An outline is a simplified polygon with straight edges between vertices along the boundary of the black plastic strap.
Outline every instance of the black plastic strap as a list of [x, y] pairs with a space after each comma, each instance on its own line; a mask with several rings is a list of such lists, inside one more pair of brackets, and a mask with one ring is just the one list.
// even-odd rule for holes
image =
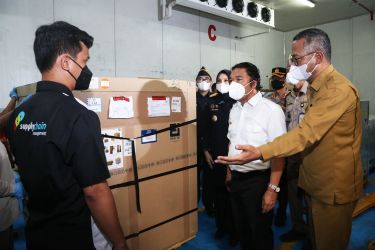
[[136, 200], [137, 211], [140, 213], [141, 213], [140, 196], [138, 174], [138, 170], [136, 157], [135, 150], [135, 143], [133, 139], [132, 141], [132, 156], [133, 166], [134, 180], [135, 184]]
[[134, 139], [138, 139], [149, 136], [157, 134], [164, 132], [169, 131], [173, 129], [181, 127], [192, 123], [196, 122], [196, 119], [195, 119], [184, 122], [176, 124], [172, 124], [168, 127], [158, 130], [152, 132], [142, 136], [135, 137]]
[[107, 138], [125, 140], [131, 141], [132, 151], [132, 159], [133, 167], [134, 181], [136, 196], [136, 202], [137, 210], [140, 214], [141, 213], [140, 194], [139, 187], [138, 170], [136, 157], [135, 148], [135, 144], [134, 140], [164, 132], [180, 127], [196, 122], [197, 119], [193, 119], [182, 123], [176, 124], [171, 124], [169, 127], [154, 131], [154, 132], [141, 136], [133, 138], [120, 137], [102, 134], [102, 137]]
[[168, 127], [158, 130], [152, 132], [144, 135], [133, 138], [129, 138], [125, 137], [114, 136], [103, 134], [102, 133], [102, 137], [107, 138], [117, 139], [124, 140], [132, 141], [133, 140], [138, 139], [149, 136], [172, 130], [173, 129], [181, 127], [192, 123], [196, 122], [197, 119], [193, 119], [185, 122], [176, 124], [172, 124]]
[[[196, 168], [198, 166], [196, 165], [191, 165], [184, 167], [158, 174], [138, 179], [138, 182], [141, 182], [149, 180], [172, 174], [179, 172], [181, 172], [192, 168]], [[110, 189], [114, 189], [119, 188], [126, 187], [130, 186], [135, 185], [135, 181], [127, 181], [129, 182], [125, 182], [118, 184], [112, 185], [111, 184]]]
[[136, 237], [143, 233], [144, 233], [155, 228], [170, 222], [174, 220], [178, 219], [184, 216], [194, 212], [198, 210], [198, 208], [194, 208], [194, 209], [188, 211], [176, 216], [159, 223], [144, 229], [136, 233], [135, 233], [125, 236], [125, 239], [128, 239]]

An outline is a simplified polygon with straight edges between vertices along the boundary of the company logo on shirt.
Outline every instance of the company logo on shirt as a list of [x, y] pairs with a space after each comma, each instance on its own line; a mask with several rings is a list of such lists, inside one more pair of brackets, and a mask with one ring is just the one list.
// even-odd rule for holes
[[45, 122], [31, 122], [27, 124], [20, 122], [24, 119], [25, 115], [25, 112], [21, 111], [18, 115], [15, 120], [14, 126], [14, 130], [18, 127], [20, 128], [18, 129], [28, 132], [32, 132], [32, 134], [36, 136], [40, 136], [40, 135], [44, 136], [46, 135], [47, 125]]
[[15, 131], [18, 126], [19, 126], [20, 122], [24, 119], [25, 115], [25, 112], [23, 111], [21, 111], [16, 118], [14, 123], [13, 130]]

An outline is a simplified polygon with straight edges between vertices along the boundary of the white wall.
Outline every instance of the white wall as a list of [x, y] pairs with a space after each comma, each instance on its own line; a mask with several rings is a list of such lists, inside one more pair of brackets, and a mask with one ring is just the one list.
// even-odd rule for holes
[[[32, 46], [34, 38], [34, 33], [38, 26], [59, 20], [63, 20], [71, 23], [86, 31], [95, 38], [94, 45], [90, 51], [91, 57], [89, 66], [96, 76], [153, 77], [171, 79], [194, 80], [199, 69], [202, 65], [207, 67], [213, 78], [222, 68], [229, 68], [235, 64], [244, 61], [249, 61], [259, 66], [264, 87], [268, 87], [268, 77], [272, 67], [284, 64], [283, 42], [284, 33], [272, 30], [270, 33], [239, 40], [233, 37], [248, 35], [261, 32], [269, 29], [245, 25], [196, 11], [180, 7], [174, 10], [171, 18], [165, 21], [158, 21], [158, 0], [106, 0], [0, 0], [0, 107], [4, 107], [8, 101], [8, 92], [12, 87], [34, 82], [40, 80], [40, 75], [35, 64]], [[208, 39], [207, 31], [210, 24], [215, 25], [217, 39], [213, 42]]]
[[[336, 69], [346, 76], [356, 85], [359, 90], [361, 96], [361, 100], [366, 100], [370, 101], [370, 114], [375, 116], [375, 90], [374, 86], [375, 74], [375, 21], [370, 21], [369, 15], [365, 15], [353, 18], [316, 26], [315, 27], [324, 30], [330, 36], [332, 49], [332, 63]], [[291, 50], [291, 42], [293, 38], [300, 30], [296, 30], [285, 33], [286, 48], [287, 56]]]

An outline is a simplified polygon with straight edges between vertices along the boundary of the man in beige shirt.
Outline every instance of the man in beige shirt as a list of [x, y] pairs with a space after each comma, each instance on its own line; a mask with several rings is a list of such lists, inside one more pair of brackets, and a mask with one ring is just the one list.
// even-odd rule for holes
[[241, 154], [231, 157], [219, 156], [215, 162], [225, 164], [243, 164], [258, 159], [269, 160], [273, 158], [284, 157], [303, 152], [303, 162], [300, 168], [299, 179], [299, 186], [306, 191], [309, 213], [309, 228], [311, 232], [313, 249], [346, 249], [349, 243], [352, 221], [351, 217], [356, 203], [362, 192], [363, 184], [360, 153], [361, 135], [361, 125], [360, 100], [358, 91], [348, 79], [334, 69], [331, 63], [331, 49], [329, 37], [324, 31], [314, 28], [302, 31], [294, 37], [292, 45], [292, 65], [289, 73], [297, 80], [308, 80], [311, 84], [308, 95], [309, 101], [307, 112], [299, 125], [288, 133], [277, 138], [274, 141], [258, 147], [247, 145], [238, 145], [237, 149], [242, 150]]

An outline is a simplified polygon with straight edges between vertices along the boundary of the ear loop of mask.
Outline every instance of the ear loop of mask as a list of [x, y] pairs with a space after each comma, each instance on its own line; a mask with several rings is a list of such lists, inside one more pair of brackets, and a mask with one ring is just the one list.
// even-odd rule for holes
[[[311, 72], [307, 72], [311, 74], [312, 74], [315, 70], [318, 65], [319, 64], [316, 64]], [[316, 53], [314, 53], [313, 56], [306, 65], [308, 65], [315, 56]], [[306, 69], [307, 71], [307, 66]]]
[[[244, 94], [244, 96], [247, 96], [248, 95], [256, 89], [256, 85], [255, 87], [251, 89], [248, 93]], [[255, 81], [253, 80], [251, 81], [247, 84], [243, 87], [245, 87], [249, 85], [250, 83], [251, 85], [251, 82]]]
[[[82, 72], [83, 69], [74, 59], [69, 56], [69, 57], [81, 70]], [[73, 80], [74, 78], [76, 82], [77, 80], [76, 76], [75, 78], [74, 75], [69, 71], [71, 70], [66, 70], [73, 78]]]

